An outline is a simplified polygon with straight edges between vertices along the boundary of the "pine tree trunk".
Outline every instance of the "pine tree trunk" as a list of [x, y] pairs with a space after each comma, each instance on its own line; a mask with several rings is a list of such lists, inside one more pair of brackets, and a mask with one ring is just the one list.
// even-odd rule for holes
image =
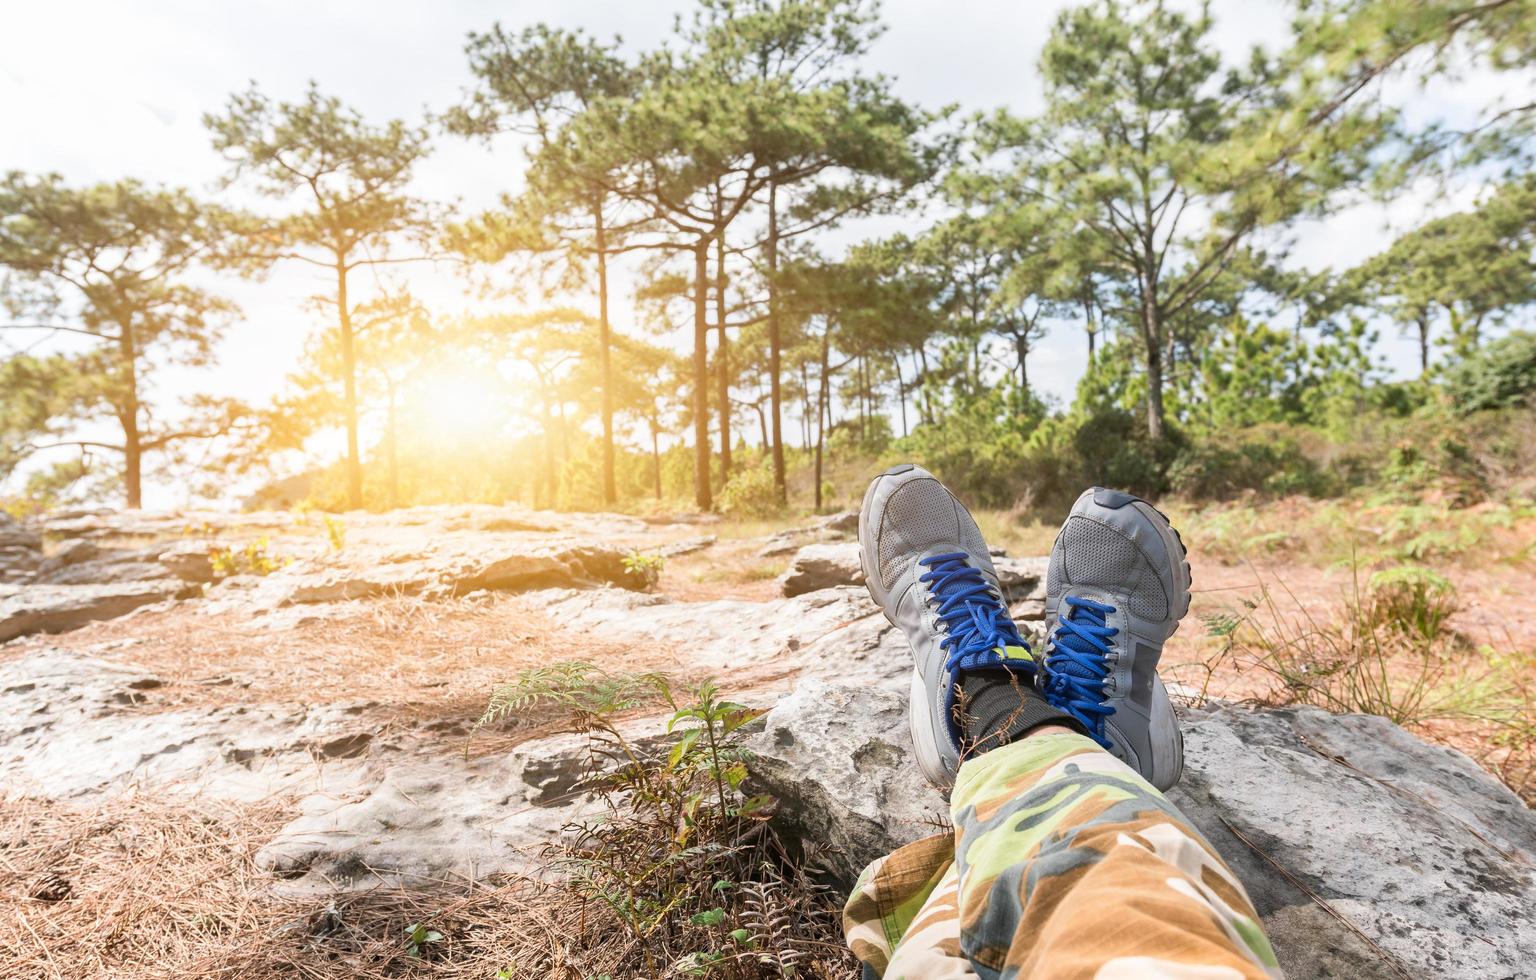
[[776, 205], [776, 182], [770, 180], [768, 188], [768, 202], [767, 213], [768, 231], [765, 245], [768, 274], [768, 315], [771, 437], [771, 447], [775, 485], [782, 501], [787, 501], [786, 470], [782, 430], [781, 366], [782, 348], [781, 328], [778, 314], [776, 274], [778, 270], [778, 229]]
[[707, 308], [708, 285], [708, 255], [709, 237], [702, 237], [695, 243], [694, 311], [693, 398], [695, 449], [695, 503], [701, 510], [710, 511], [713, 505], [711, 486], [710, 461], [708, 388], [709, 380], [707, 357], [708, 325]]
[[602, 491], [604, 503], [611, 505], [617, 501], [615, 467], [614, 412], [612, 392], [611, 335], [607, 274], [606, 234], [601, 196], [593, 208], [599, 299], [599, 344], [602, 428]]
[[656, 500], [661, 500], [663, 496], [663, 490], [659, 444], [659, 421], [654, 415], [651, 419], [651, 431], [653, 466], [654, 488], [654, 495]]
[[920, 402], [923, 406], [923, 421], [927, 424], [933, 424], [936, 418], [933, 407], [930, 387], [926, 384], [929, 374], [929, 369], [926, 357], [926, 349], [920, 345], [917, 350], [920, 366], [919, 382], [922, 384], [919, 390]]
[[1427, 316], [1421, 314], [1416, 319], [1419, 345], [1421, 369], [1421, 378], [1426, 377], [1429, 370], [1430, 348], [1430, 324]]
[[126, 502], [128, 509], [139, 509], [142, 505], [142, 439], [138, 421], [139, 402], [137, 388], [137, 350], [131, 326], [123, 325], [120, 329], [119, 341], [120, 355], [123, 361], [122, 374], [125, 382], [124, 401], [118, 415], [124, 432], [124, 475]]
[[802, 450], [808, 452], [812, 446], [812, 410], [813, 404], [811, 390], [809, 386], [808, 366], [802, 361], [800, 367], [803, 407], [801, 412], [802, 434]]
[[336, 265], [338, 320], [341, 341], [347, 457], [346, 468], [348, 508], [354, 510], [362, 508], [362, 477], [359, 445], [355, 342], [350, 314], [348, 294], [348, 270], [343, 260], [338, 258]]
[[1016, 351], [1019, 369], [1021, 405], [1028, 406], [1029, 385], [1027, 371], [1027, 358], [1029, 351], [1029, 346], [1026, 337], [1020, 335], [1016, 340]]
[[715, 241], [716, 250], [715, 281], [717, 335], [718, 401], [722, 485], [729, 480], [732, 467], [731, 443], [730, 371], [727, 332], [727, 278], [725, 268], [726, 250], [724, 230], [721, 226], [721, 205], [720, 188], [717, 181], [714, 214], [717, 231]]
[[824, 447], [827, 427], [830, 422], [829, 385], [828, 374], [831, 322], [827, 321], [822, 338], [820, 361], [820, 379], [817, 409], [817, 435], [814, 466], [814, 509], [819, 513], [823, 506], [822, 484]]
[[1092, 368], [1095, 355], [1095, 343], [1097, 331], [1093, 319], [1091, 302], [1085, 300], [1083, 304], [1085, 317], [1085, 329], [1088, 340], [1088, 368]]
[[389, 506], [391, 510], [399, 507], [398, 453], [397, 446], [397, 409], [395, 388], [392, 383], [387, 385], [388, 392], [387, 413], [386, 417], [387, 427]]
[[[545, 495], [544, 504], [553, 509], [555, 505], [556, 486], [553, 425], [547, 393], [541, 393], [543, 475], [543, 481]], [[536, 484], [535, 501], [534, 505], [537, 510], [541, 503]]]
[[1162, 347], [1163, 333], [1160, 311], [1155, 303], [1154, 286], [1144, 278], [1143, 283], [1141, 314], [1147, 373], [1147, 423], [1149, 439], [1160, 442], [1164, 435], [1163, 383]]
[[900, 407], [902, 430], [902, 435], [905, 439], [909, 434], [906, 398], [906, 389], [899, 354], [893, 353], [892, 357], [898, 385], [898, 394]]

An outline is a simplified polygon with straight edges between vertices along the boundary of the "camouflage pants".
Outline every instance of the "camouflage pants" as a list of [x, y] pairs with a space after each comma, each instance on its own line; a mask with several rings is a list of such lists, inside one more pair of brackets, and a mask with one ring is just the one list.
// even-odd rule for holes
[[1061, 733], [1035, 736], [973, 758], [961, 767], [951, 801], [952, 833], [914, 842], [873, 863], [863, 872], [845, 909], [845, 934], [868, 979], [943, 980], [950, 978], [1172, 978], [1203, 980], [1280, 977], [1277, 963], [1246, 893], [1219, 855], [1167, 800], [1128, 767], [1080, 735]]

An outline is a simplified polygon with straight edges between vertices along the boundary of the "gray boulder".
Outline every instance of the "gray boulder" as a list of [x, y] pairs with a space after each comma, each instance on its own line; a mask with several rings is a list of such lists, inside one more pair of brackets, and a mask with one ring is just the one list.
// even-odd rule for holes
[[[602, 807], [588, 790], [591, 758], [588, 736], [564, 734], [527, 741], [506, 752], [467, 760], [460, 740], [416, 745], [403, 756], [370, 769], [358, 792], [344, 797], [333, 793], [315, 794], [301, 802], [301, 813], [255, 854], [256, 866], [288, 881], [287, 889], [369, 888], [382, 879], [439, 881], [501, 873], [541, 874], [551, 869], [543, 850], [572, 822], [601, 819]], [[652, 748], [663, 727], [662, 719], [633, 720], [622, 727], [637, 749]]]
[[787, 598], [818, 590], [840, 586], [863, 586], [864, 580], [857, 543], [821, 543], [807, 545], [798, 549], [787, 572], [779, 580], [780, 592]]
[[[1426, 744], [1379, 717], [1331, 715], [1315, 709], [1254, 710], [1222, 707], [1192, 712], [1185, 722], [1187, 768], [1182, 783], [1169, 796], [1230, 862], [1256, 902], [1281, 962], [1291, 977], [1518, 977], [1536, 957], [1536, 817], [1517, 797], [1458, 752]], [[765, 731], [754, 738], [753, 789], [779, 797], [781, 827], [835, 848], [834, 869], [846, 884], [871, 859], [933, 830], [933, 818], [947, 813], [911, 760], [902, 694], [806, 681], [769, 714]]]
[[858, 530], [860, 511], [857, 507], [836, 513], [820, 519], [815, 524], [822, 530], [835, 533], [850, 534], [856, 534]]
[[679, 557], [698, 552], [713, 546], [717, 540], [716, 535], [704, 535], [687, 538], [664, 545], [659, 550], [661, 555], [668, 558]]
[[143, 606], [174, 598], [186, 597], [196, 589], [181, 581], [162, 577], [118, 583], [100, 584], [10, 586], [6, 592], [0, 592], [0, 643], [31, 633], [58, 633], [76, 629], [92, 621], [116, 618]]
[[264, 576], [231, 576], [209, 590], [205, 612], [262, 612], [296, 604], [322, 604], [389, 595], [459, 596], [482, 590], [511, 591], [610, 584], [639, 589], [644, 583], [624, 568], [624, 550], [560, 537], [506, 533], [481, 535], [464, 532], [441, 536], [434, 545], [404, 549], [348, 544], [344, 551], [316, 554], [287, 563]]
[[910, 759], [911, 749], [905, 695], [895, 691], [853, 687], [811, 679], [802, 681], [767, 714], [764, 731], [752, 737], [749, 791], [767, 793], [779, 801], [775, 819], [796, 838], [826, 846], [828, 861], [842, 887], [849, 887], [866, 864], [899, 846], [932, 833], [949, 814], [945, 798], [925, 780]]
[[39, 573], [46, 574], [68, 566], [95, 559], [102, 553], [103, 549], [93, 541], [79, 538], [72, 538], [61, 542], [39, 566]]

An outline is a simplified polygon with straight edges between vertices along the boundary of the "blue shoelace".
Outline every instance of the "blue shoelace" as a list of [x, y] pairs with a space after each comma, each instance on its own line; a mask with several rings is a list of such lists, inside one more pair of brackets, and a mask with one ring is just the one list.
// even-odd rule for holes
[[1103, 729], [1104, 718], [1115, 711], [1104, 703], [1104, 688], [1109, 672], [1106, 656], [1110, 649], [1109, 640], [1119, 631], [1107, 626], [1106, 616], [1115, 611], [1112, 606], [1082, 597], [1064, 596], [1066, 611], [1059, 619], [1051, 638], [1051, 647], [1045, 659], [1044, 693], [1051, 704], [1069, 714], [1087, 728], [1092, 738], [1105, 748], [1112, 746]]
[[979, 570], [971, 566], [964, 552], [937, 554], [920, 560], [919, 564], [929, 569], [918, 578], [929, 586], [932, 594], [938, 601], [937, 618], [946, 626], [946, 634], [939, 644], [946, 654], [945, 668], [953, 675], [960, 671], [999, 667], [1033, 674], [1035, 666], [1027, 643], [1020, 635], [1005, 606]]

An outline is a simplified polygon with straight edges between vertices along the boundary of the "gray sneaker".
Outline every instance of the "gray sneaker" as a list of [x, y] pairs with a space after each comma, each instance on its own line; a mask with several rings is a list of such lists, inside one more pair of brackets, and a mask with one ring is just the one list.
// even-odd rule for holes
[[988, 550], [977, 525], [964, 506], [929, 472], [909, 463], [890, 468], [870, 484], [860, 512], [861, 561], [868, 590], [889, 621], [904, 632], [915, 656], [909, 714], [917, 760], [927, 779], [942, 788], [952, 785], [965, 747], [955, 710], [957, 677], [961, 670], [1002, 669], [1016, 671], [1022, 684], [1032, 685], [1037, 669], [1032, 655], [1009, 615]]
[[1048, 701], [1086, 726], [1091, 736], [1159, 789], [1165, 790], [1177, 783], [1183, 768], [1183, 739], [1166, 690], [1156, 670], [1164, 644], [1189, 609], [1191, 574], [1181, 540], [1165, 516], [1144, 500], [1119, 491], [1093, 487], [1078, 498], [1055, 541], [1048, 568], [1046, 614], [1047, 645], [1041, 686]]

